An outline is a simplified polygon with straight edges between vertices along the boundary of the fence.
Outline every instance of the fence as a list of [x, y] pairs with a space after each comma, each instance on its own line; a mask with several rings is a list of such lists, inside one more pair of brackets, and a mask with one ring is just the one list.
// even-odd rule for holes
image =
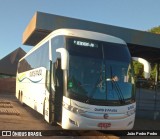
[[158, 119], [159, 121], [160, 117], [160, 88], [152, 89], [145, 89], [141, 87], [139, 87], [138, 89], [137, 87], [136, 96], [137, 107], [136, 112], [136, 117], [139, 117], [152, 119], [156, 120]]

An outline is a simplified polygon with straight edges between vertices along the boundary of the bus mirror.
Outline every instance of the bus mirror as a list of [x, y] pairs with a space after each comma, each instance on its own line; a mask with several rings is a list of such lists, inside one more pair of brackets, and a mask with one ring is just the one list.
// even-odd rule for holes
[[149, 62], [146, 60], [142, 58], [136, 57], [132, 57], [132, 60], [134, 60], [144, 65], [144, 76], [146, 79], [150, 78], [151, 67]]
[[61, 69], [63, 70], [67, 70], [69, 65], [69, 56], [68, 51], [64, 48], [60, 48], [56, 49], [56, 52], [59, 52], [61, 55]]

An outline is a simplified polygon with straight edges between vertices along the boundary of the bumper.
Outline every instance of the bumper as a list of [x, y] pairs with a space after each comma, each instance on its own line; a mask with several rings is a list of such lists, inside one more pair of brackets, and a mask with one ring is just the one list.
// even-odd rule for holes
[[122, 119], [108, 120], [110, 119], [93, 119], [81, 116], [82, 115], [78, 115], [64, 108], [63, 107], [62, 122], [62, 127], [63, 129], [80, 130], [129, 130], [133, 128], [134, 124], [135, 114], [132, 115]]

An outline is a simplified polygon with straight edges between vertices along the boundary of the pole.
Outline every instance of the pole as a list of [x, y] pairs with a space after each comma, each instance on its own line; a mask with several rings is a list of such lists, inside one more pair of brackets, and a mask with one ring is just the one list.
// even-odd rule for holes
[[157, 66], [157, 86], [159, 82], [159, 80], [160, 72], [159, 74], [160, 70], [160, 63], [158, 63]]
[[157, 111], [157, 86], [159, 74], [159, 63], [157, 63], [156, 67], [156, 71], [155, 84], [155, 90], [154, 103], [154, 119], [155, 121], [159, 113]]

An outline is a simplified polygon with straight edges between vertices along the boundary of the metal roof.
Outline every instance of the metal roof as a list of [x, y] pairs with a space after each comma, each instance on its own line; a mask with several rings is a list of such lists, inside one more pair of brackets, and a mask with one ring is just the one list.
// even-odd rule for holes
[[155, 34], [143, 31], [136, 30], [125, 28], [109, 25], [94, 22], [77, 19], [62, 16], [45, 13], [40, 12], [36, 12], [35, 14], [26, 28], [23, 34], [22, 43], [25, 45], [29, 45], [34, 46], [45, 37], [54, 30], [61, 28], [65, 28], [80, 29], [98, 32], [110, 35], [121, 38], [122, 39], [126, 42], [130, 50], [132, 56], [138, 56], [144, 58], [151, 61], [152, 62], [160, 62], [160, 35]]

